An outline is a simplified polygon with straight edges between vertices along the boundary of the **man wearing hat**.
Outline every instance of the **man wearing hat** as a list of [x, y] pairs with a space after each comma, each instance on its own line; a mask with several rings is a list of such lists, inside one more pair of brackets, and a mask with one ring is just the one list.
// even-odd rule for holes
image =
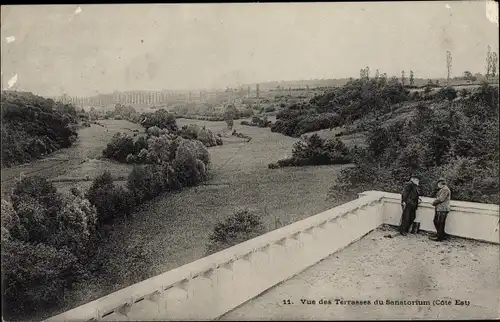
[[400, 231], [401, 235], [405, 235], [409, 232], [410, 228], [414, 221], [416, 217], [416, 211], [418, 207], [419, 197], [419, 193], [418, 188], [420, 177], [414, 174], [410, 178], [410, 182], [406, 183], [402, 193], [401, 203], [403, 210], [400, 227]]
[[447, 216], [450, 210], [450, 206], [451, 192], [447, 186], [444, 178], [440, 178], [437, 183], [439, 190], [437, 193], [436, 198], [432, 203], [435, 208], [435, 215], [433, 220], [437, 233], [436, 235], [429, 238], [436, 241], [443, 241], [446, 237], [445, 228], [445, 224]]

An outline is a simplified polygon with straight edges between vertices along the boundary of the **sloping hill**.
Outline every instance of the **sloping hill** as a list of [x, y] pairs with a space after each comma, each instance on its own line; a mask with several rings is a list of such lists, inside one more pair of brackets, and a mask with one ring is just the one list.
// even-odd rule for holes
[[17, 164], [28, 162], [50, 153], [59, 149], [71, 146], [77, 137], [77, 133], [70, 126], [79, 122], [76, 110], [73, 106], [55, 102], [51, 99], [48, 99], [25, 92], [4, 91], [1, 97], [1, 109], [2, 123], [1, 127], [2, 141], [2, 167], [8, 167]]

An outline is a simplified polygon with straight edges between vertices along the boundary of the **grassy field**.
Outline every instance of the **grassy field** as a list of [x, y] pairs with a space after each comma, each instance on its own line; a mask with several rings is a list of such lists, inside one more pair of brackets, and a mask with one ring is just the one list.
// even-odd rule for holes
[[[56, 187], [68, 190], [75, 185], [84, 188], [90, 187], [90, 182], [81, 181], [69, 182], [67, 180], [84, 178], [88, 175], [90, 180], [106, 169], [111, 171], [112, 175], [117, 178], [128, 175], [132, 167], [128, 165], [119, 164], [105, 160], [97, 160], [102, 156], [102, 151], [115, 133], [122, 132], [133, 134], [133, 128], [142, 132], [145, 131], [141, 126], [124, 120], [102, 120], [98, 122], [103, 125], [101, 126], [92, 123], [90, 127], [83, 127], [78, 130], [78, 139], [72, 147], [60, 150], [42, 159], [26, 164], [1, 170], [2, 180], [2, 196], [7, 195], [15, 183], [15, 179], [19, 177], [22, 172], [25, 176], [38, 175], [44, 176], [56, 181], [55, 183]], [[60, 180], [65, 180], [65, 182], [57, 182]]]

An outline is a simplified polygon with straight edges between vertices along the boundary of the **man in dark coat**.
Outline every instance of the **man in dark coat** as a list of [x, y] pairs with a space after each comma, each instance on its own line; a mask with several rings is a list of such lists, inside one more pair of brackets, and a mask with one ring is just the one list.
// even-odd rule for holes
[[405, 184], [402, 194], [401, 203], [403, 211], [400, 226], [400, 231], [401, 235], [405, 235], [409, 232], [410, 228], [414, 221], [416, 217], [416, 211], [418, 207], [419, 199], [419, 192], [418, 187], [420, 178], [416, 175], [412, 175], [409, 182]]

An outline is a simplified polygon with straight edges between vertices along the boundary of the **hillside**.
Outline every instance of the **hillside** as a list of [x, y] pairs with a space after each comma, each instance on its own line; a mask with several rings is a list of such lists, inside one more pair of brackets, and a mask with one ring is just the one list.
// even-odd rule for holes
[[78, 135], [71, 127], [77, 124], [79, 119], [77, 111], [72, 105], [57, 103], [52, 100], [24, 92], [3, 91], [1, 98], [1, 111], [2, 123], [1, 127], [2, 141], [2, 168], [31, 161], [62, 148], [70, 147]]

